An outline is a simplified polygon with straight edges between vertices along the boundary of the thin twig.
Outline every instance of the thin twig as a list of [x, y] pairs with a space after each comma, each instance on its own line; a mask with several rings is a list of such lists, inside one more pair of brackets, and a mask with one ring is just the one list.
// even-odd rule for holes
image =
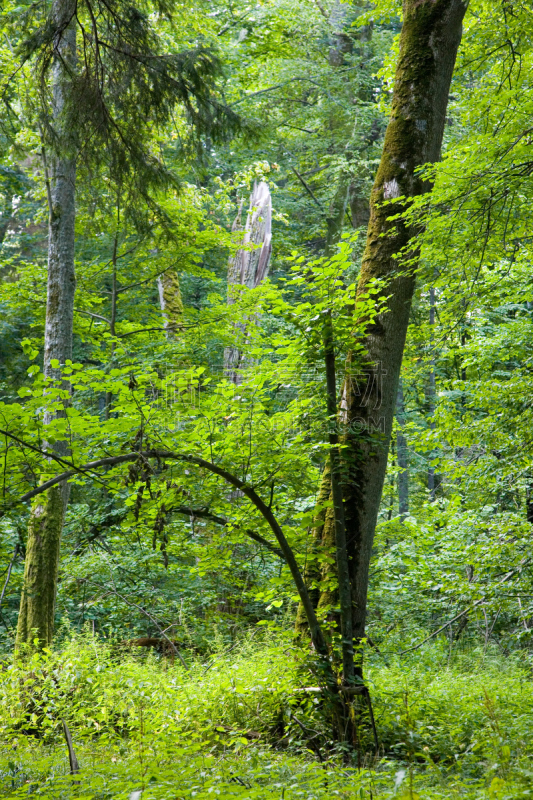
[[243, 529], [238, 524], [233, 523], [226, 519], [210, 512], [206, 509], [191, 509], [184, 506], [175, 506], [169, 509], [169, 513], [174, 512], [188, 515], [194, 517], [204, 518], [214, 522], [219, 525], [226, 527], [230, 525], [243, 531], [247, 536], [263, 546], [282, 560], [286, 560], [281, 550], [272, 545], [269, 541], [256, 532], [249, 529]]
[[298, 171], [292, 166], [293, 173], [294, 172], [298, 179], [304, 187], [320, 210], [323, 212], [322, 206], [320, 202], [316, 197], [312, 190], [308, 184]]
[[317, 755], [321, 764], [323, 761], [322, 756], [319, 745], [313, 741], [319, 734], [319, 733], [310, 728], [306, 728], [300, 721], [295, 714], [292, 714], [292, 717], [296, 722], [302, 730], [306, 736], [308, 730], [316, 735], [307, 738], [307, 741], [311, 746]]
[[376, 725], [374, 716], [372, 703], [370, 693], [366, 686], [366, 691], [364, 694], [366, 698], [368, 706], [370, 719], [373, 732], [374, 740], [376, 751], [377, 756], [379, 752], [379, 743]]
[[1, 607], [4, 597], [5, 592], [9, 581], [13, 565], [15, 561], [18, 554], [19, 544], [17, 543], [14, 550], [13, 556], [9, 565], [5, 582], [2, 591], [0, 595], [0, 607]]

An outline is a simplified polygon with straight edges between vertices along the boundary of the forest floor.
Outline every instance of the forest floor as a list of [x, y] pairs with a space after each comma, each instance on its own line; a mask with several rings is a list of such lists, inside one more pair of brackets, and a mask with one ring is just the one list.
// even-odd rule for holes
[[[187, 669], [154, 656], [135, 656], [90, 638], [74, 637], [59, 652], [35, 659], [23, 668], [6, 663], [0, 675], [0, 797], [10, 798], [34, 797], [103, 800], [181, 800], [185, 798], [268, 798], [318, 800], [333, 798], [489, 798], [504, 799], [533, 798], [533, 678], [525, 654], [506, 656], [473, 648], [449, 657], [439, 643], [404, 660], [369, 664], [368, 674], [380, 744], [379, 757], [374, 754], [368, 727], [363, 721], [360, 732], [361, 744], [354, 764], [348, 768], [328, 742], [330, 736], [318, 696], [295, 691], [311, 682], [306, 654], [281, 635], [274, 642], [249, 638], [233, 648], [222, 648], [209, 658], [198, 658]], [[62, 720], [68, 724], [81, 772], [71, 777]]]

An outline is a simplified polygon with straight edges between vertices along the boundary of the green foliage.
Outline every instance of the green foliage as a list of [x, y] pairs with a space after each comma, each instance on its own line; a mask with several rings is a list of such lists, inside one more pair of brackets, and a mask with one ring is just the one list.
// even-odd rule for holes
[[[364, 707], [359, 733], [359, 769], [346, 768], [332, 742], [328, 706], [296, 690], [318, 683], [311, 656], [295, 647], [289, 634], [298, 598], [271, 531], [245, 496], [189, 458], [201, 458], [252, 485], [279, 521], [301, 568], [333, 562], [332, 552], [310, 553], [315, 499], [328, 448], [321, 335], [323, 314], [333, 313], [340, 387], [345, 353], [357, 346], [363, 327], [351, 317], [371, 187], [379, 157], [397, 51], [401, 4], [395, 0], [372, 4], [267, 0], [257, 4], [213, 2], [129, 5], [88, 1], [78, 4], [79, 62], [73, 81], [88, 103], [69, 105], [74, 148], [82, 147], [77, 193], [76, 254], [77, 281], [73, 362], [64, 366], [69, 385], [46, 383], [41, 374], [46, 299], [46, 185], [42, 153], [57, 146], [50, 118], [51, 29], [43, 4], [4, 5], [0, 54], [2, 84], [0, 184], [0, 419], [2, 510], [0, 525], [0, 644], [6, 659], [0, 678], [2, 796], [125, 798], [142, 789], [142, 798], [208, 797], [525, 798], [531, 797], [531, 684], [533, 471], [531, 433], [531, 109], [533, 17], [528, 3], [471, 1], [451, 96], [442, 162], [426, 173], [435, 189], [415, 202], [410, 212], [420, 232], [421, 267], [402, 372], [409, 462], [409, 516], [399, 517], [397, 449], [393, 443], [373, 555], [365, 662], [382, 751], [376, 759]], [[57, 650], [13, 666], [10, 661], [20, 597], [29, 507], [19, 498], [64, 468], [45, 453], [57, 441], [67, 442], [75, 471], [62, 544], [56, 612]], [[231, 226], [255, 179], [269, 182], [274, 205], [271, 281], [226, 303], [227, 261], [243, 242]], [[328, 261], [322, 258], [331, 204], [346, 183], [351, 231]], [[158, 277], [177, 276], [183, 301], [182, 326], [169, 337], [159, 305]], [[169, 635], [189, 670], [160, 656], [135, 656], [121, 642]], [[238, 347], [248, 364], [237, 387], [224, 376], [224, 350]], [[67, 721], [82, 768], [79, 785], [70, 777], [60, 719]], [[151, 449], [169, 454], [79, 470], [90, 462]], [[368, 324], [376, 313], [379, 286], [372, 286], [362, 315]], [[45, 408], [65, 413], [42, 432]], [[438, 480], [434, 495], [427, 489], [430, 468]], [[345, 14], [342, 31], [331, 21], [338, 10]], [[240, 136], [238, 118], [255, 121]]]
[[[116, 644], [103, 644], [89, 636], [74, 637], [60, 653], [46, 653], [18, 666], [5, 665], [0, 684], [0, 701], [2, 793], [6, 797], [42, 796], [49, 798], [85, 797], [89, 798], [128, 797], [132, 791], [142, 791], [142, 798], [199, 797], [299, 797], [310, 798], [411, 796], [432, 798], [530, 797], [532, 690], [528, 664], [518, 659], [503, 659], [494, 652], [467, 651], [448, 662], [447, 653], [438, 647], [425, 651], [421, 657], [387, 667], [375, 662], [369, 672], [382, 756], [379, 763], [365, 757], [360, 769], [343, 769], [333, 751], [328, 753], [328, 731], [320, 727], [316, 696], [311, 703], [296, 692], [308, 678], [305, 655], [278, 634], [273, 638], [248, 637], [231, 648], [216, 646], [208, 658], [194, 661], [187, 672], [181, 666], [149, 657], [135, 657]], [[63, 718], [70, 729], [81, 770], [74, 783], [68, 772], [68, 755], [60, 723]], [[316, 758], [317, 739], [322, 750], [322, 763]]]

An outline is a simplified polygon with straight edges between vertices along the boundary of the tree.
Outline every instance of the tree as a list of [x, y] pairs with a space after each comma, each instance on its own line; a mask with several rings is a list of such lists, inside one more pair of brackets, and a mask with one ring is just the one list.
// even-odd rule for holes
[[[409, 199], [428, 191], [430, 187], [420, 168], [439, 159], [450, 85], [467, 4], [461, 0], [441, 0], [437, 2], [405, 0], [398, 64], [396, 68], [390, 120], [386, 132], [382, 155], [371, 196], [371, 211], [355, 309], [357, 319], [359, 304], [375, 281], [382, 282], [385, 307], [372, 322], [361, 344], [363, 369], [359, 376], [355, 371], [362, 358], [359, 352], [349, 354], [339, 416], [339, 426], [343, 433], [343, 496], [353, 615], [353, 635], [356, 643], [364, 638], [370, 557], [384, 479], [401, 363], [415, 281], [416, 255], [408, 250], [416, 228], [401, 215], [408, 207]], [[332, 516], [326, 515], [320, 537], [326, 545], [334, 540]], [[324, 482], [331, 480], [325, 472]], [[365, 387], [361, 394], [358, 383]]]
[[[72, 101], [72, 80], [76, 65], [76, 40], [75, 5], [69, 0], [54, 0], [51, 11], [51, 23], [56, 33], [53, 46], [52, 111], [57, 140], [57, 147], [51, 162], [51, 172], [47, 186], [49, 210], [48, 271], [44, 364], [44, 376], [52, 381], [61, 380], [61, 368], [72, 356], [72, 337], [75, 287], [74, 246], [76, 162], [75, 141], [68, 123], [68, 109]], [[69, 492], [68, 483], [64, 482], [48, 491], [43, 501], [36, 503], [30, 516], [25, 564], [24, 582], [17, 627], [17, 648], [37, 637], [40, 646], [49, 646], [53, 637], [60, 540]], [[66, 442], [56, 442], [53, 447], [57, 454], [67, 455]], [[52, 420], [55, 412], [47, 412], [44, 419], [45, 426]], [[64, 390], [68, 393], [68, 383], [63, 383]]]
[[[153, 153], [151, 145], [152, 126], [163, 126], [171, 119], [176, 103], [184, 108], [197, 132], [208, 132], [213, 138], [235, 125], [237, 117], [217, 101], [213, 93], [213, 82], [219, 68], [218, 60], [205, 47], [170, 55], [162, 53], [148, 15], [118, 1], [111, 4], [77, 4], [71, 0], [54, 0], [50, 14], [22, 45], [25, 59], [35, 55], [40, 83], [43, 160], [47, 144], [53, 154], [48, 185], [49, 217], [47, 312], [45, 332], [44, 376], [52, 382], [61, 381], [62, 373], [72, 354], [73, 320], [75, 285], [74, 256], [75, 188], [77, 166], [97, 173], [104, 168], [117, 190], [117, 207], [124, 198], [128, 216], [138, 229], [147, 229], [150, 214], [164, 220], [164, 215], [152, 192], [177, 183], [171, 173]], [[17, 647], [37, 639], [40, 647], [50, 645], [52, 638], [59, 548], [68, 494], [67, 485], [52, 488], [34, 508], [29, 523], [24, 585], [17, 631]], [[64, 413], [60, 408], [44, 416], [45, 426]], [[65, 432], [54, 445], [55, 451], [66, 453]], [[51, 69], [52, 119], [48, 117], [49, 72]], [[76, 35], [79, 29], [82, 55], [78, 69]], [[115, 314], [111, 312], [111, 331], [114, 336]], [[117, 229], [114, 250], [114, 269], [116, 265]], [[68, 397], [68, 383], [63, 383], [63, 391]]]

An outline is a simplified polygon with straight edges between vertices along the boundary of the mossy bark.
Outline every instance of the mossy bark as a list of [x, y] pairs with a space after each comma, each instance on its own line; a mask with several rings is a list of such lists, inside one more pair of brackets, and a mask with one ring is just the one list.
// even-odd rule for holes
[[61, 533], [63, 525], [66, 502], [65, 493], [60, 486], [55, 486], [44, 494], [33, 507], [29, 525], [25, 565], [24, 581], [17, 630], [16, 649], [19, 650], [25, 645], [33, 646], [36, 638], [38, 649], [49, 646], [52, 641], [53, 635]]
[[[311, 535], [311, 550], [310, 559], [305, 571], [306, 585], [321, 619], [326, 618], [339, 630], [340, 620], [337, 586], [335, 520], [331, 487], [331, 466], [328, 458], [324, 469], [317, 504], [317, 511]], [[350, 8], [342, 2], [336, 2], [331, 10], [330, 21], [332, 32], [329, 59], [330, 66], [344, 67], [346, 54], [352, 53], [357, 46], [362, 57], [364, 44], [372, 40], [372, 25], [357, 28], [353, 26], [353, 19], [367, 9], [367, 3]], [[325, 258], [331, 258], [335, 253], [342, 234], [348, 207], [357, 191], [350, 172], [346, 169], [340, 173], [335, 193], [331, 200], [326, 218], [326, 234], [324, 252]], [[295, 630], [298, 637], [308, 632], [303, 608], [300, 603], [296, 617]], [[362, 198], [363, 215], [366, 207], [365, 224], [368, 220], [368, 198]], [[352, 223], [355, 228], [363, 224], [359, 218], [354, 222], [352, 209]]]
[[[336, 547], [334, 517], [331, 493], [331, 466], [329, 458], [325, 465], [317, 501], [317, 509], [311, 534], [309, 560], [304, 572], [304, 579], [314, 607], [320, 610], [320, 617], [331, 617], [331, 606], [336, 602], [336, 582], [335, 551]], [[349, 176], [344, 171], [340, 176], [338, 185], [328, 210], [325, 248], [324, 253], [326, 258], [333, 256], [343, 231], [343, 222], [346, 212], [350, 182]], [[296, 614], [295, 630], [297, 637], [308, 632], [306, 617], [301, 602]], [[338, 613], [334, 615], [337, 623]]]
[[[382, 156], [371, 195], [369, 224], [358, 289], [358, 297], [364, 295], [370, 282], [380, 278], [384, 283], [385, 306], [367, 332], [363, 345], [363, 370], [360, 374], [361, 355], [349, 355], [341, 411], [341, 421], [345, 428], [344, 501], [353, 608], [353, 632], [356, 639], [364, 637], [370, 557], [384, 479], [401, 363], [415, 281], [415, 253], [401, 265], [402, 256], [407, 250], [414, 231], [404, 219], [389, 219], [405, 209], [408, 199], [429, 190], [431, 185], [417, 172], [421, 166], [439, 160], [450, 84], [466, 8], [464, 0], [405, 0], [399, 59], [396, 70], [391, 115], [385, 138]], [[325, 543], [332, 538], [332, 520], [327, 517], [323, 533]], [[365, 392], [360, 392], [361, 382], [365, 383]], [[393, 209], [388, 203], [396, 199]]]
[[[67, 121], [71, 80], [76, 61], [75, 3], [70, 0], [54, 0], [51, 11], [51, 23], [57, 33], [54, 41], [55, 55], [53, 70], [53, 114], [57, 137], [56, 148], [51, 160], [51, 173], [49, 177], [49, 227], [47, 293], [43, 370], [46, 378], [62, 380], [62, 368], [67, 360], [72, 358], [73, 318], [76, 280], [74, 263], [76, 152], [76, 145]], [[68, 498], [68, 484], [61, 484], [49, 490], [33, 508], [29, 519], [24, 581], [17, 627], [16, 648], [18, 652], [26, 645], [31, 647], [36, 638], [39, 649], [52, 644], [61, 535]], [[66, 443], [58, 442], [53, 448], [60, 456], [67, 453]], [[44, 417], [45, 428], [59, 412], [47, 413]], [[68, 383], [63, 381], [63, 388], [68, 388]]]
[[[330, 494], [331, 490], [329, 477], [330, 471], [329, 461], [327, 461], [320, 486], [314, 520], [309, 539], [310, 547], [304, 571], [304, 580], [314, 609], [318, 607], [320, 598], [323, 592], [319, 586], [322, 573], [325, 567], [324, 559], [329, 557], [330, 562], [334, 557], [333, 552], [334, 542], [332, 542], [329, 551], [325, 546], [322, 538], [327, 514], [331, 513]], [[298, 637], [309, 632], [306, 615], [302, 604], [300, 602], [297, 612], [295, 626], [295, 632]], [[324, 480], [327, 474], [328, 479]], [[333, 527], [328, 528], [333, 531]]]

